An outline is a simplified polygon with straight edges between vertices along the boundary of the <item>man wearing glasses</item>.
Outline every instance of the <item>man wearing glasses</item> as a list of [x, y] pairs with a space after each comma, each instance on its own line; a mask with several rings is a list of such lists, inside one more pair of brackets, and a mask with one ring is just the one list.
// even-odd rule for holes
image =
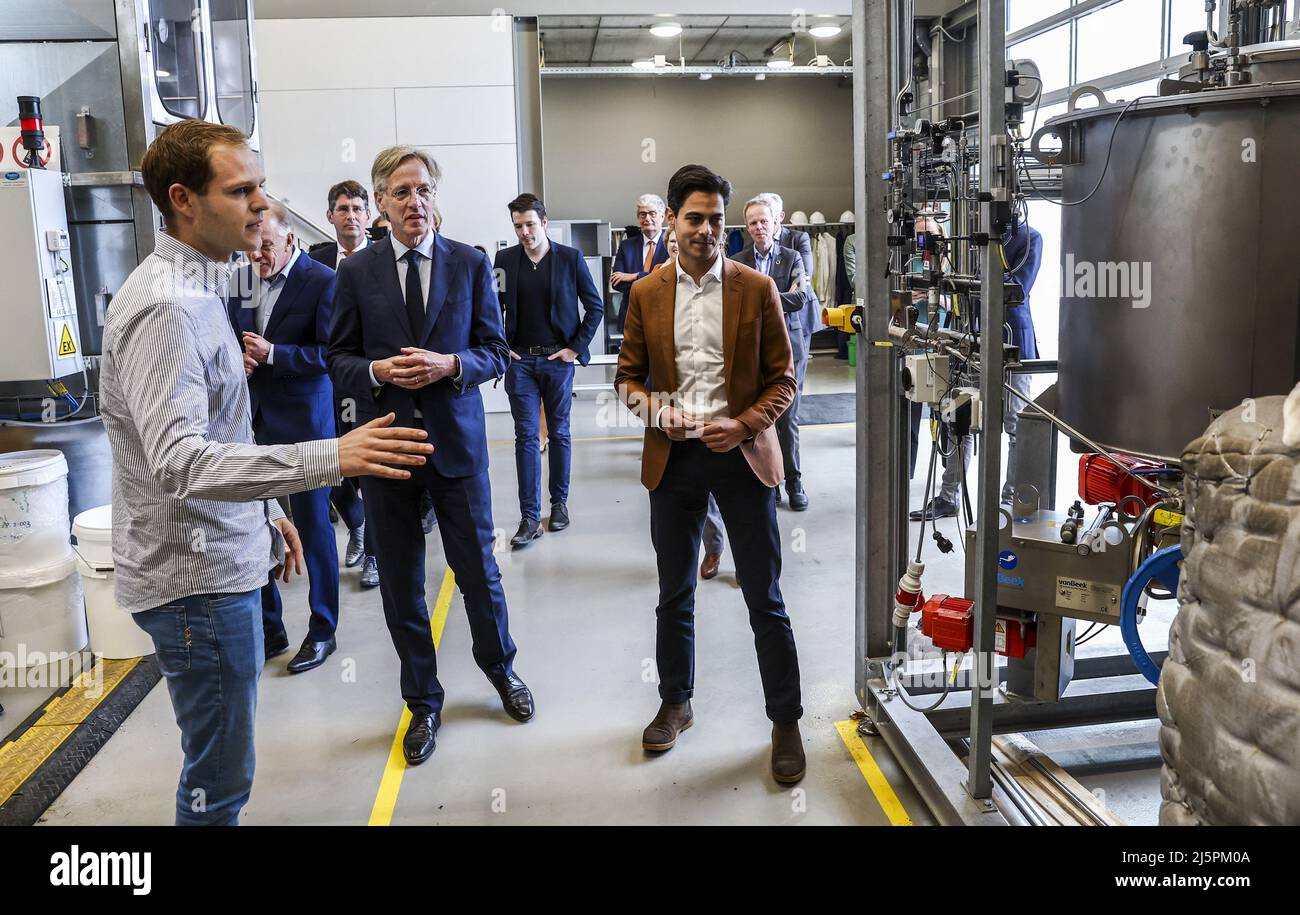
[[509, 632], [507, 605], [495, 557], [484, 411], [477, 385], [504, 375], [509, 359], [492, 269], [485, 254], [435, 232], [435, 196], [441, 169], [428, 153], [411, 146], [394, 146], [379, 152], [371, 169], [376, 206], [390, 221], [390, 234], [339, 264], [334, 320], [329, 347], [329, 370], [339, 392], [357, 398], [358, 422], [392, 411], [397, 425], [424, 429], [434, 449], [427, 465], [396, 486], [362, 486], [369, 519], [367, 540], [373, 540], [380, 567], [380, 588], [386, 621], [400, 660], [400, 687], [412, 717], [402, 745], [408, 765], [421, 764], [433, 754], [443, 700], [425, 596], [425, 537], [421, 525], [420, 496], [427, 492], [433, 501], [446, 558], [463, 596], [472, 635], [474, 658], [496, 689], [507, 714], [519, 722], [534, 717], [533, 696], [512, 668], [516, 649]]
[[664, 201], [656, 194], [646, 194], [637, 199], [637, 220], [641, 232], [630, 236], [621, 243], [610, 280], [614, 289], [626, 296], [633, 282], [648, 275], [657, 267], [668, 260], [665, 235], [662, 229], [665, 211]]

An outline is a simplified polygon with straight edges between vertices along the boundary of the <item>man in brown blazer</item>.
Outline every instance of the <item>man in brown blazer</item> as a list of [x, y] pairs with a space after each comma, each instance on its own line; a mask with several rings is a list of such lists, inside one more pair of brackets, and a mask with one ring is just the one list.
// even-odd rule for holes
[[715, 497], [733, 545], [739, 582], [749, 611], [772, 736], [772, 772], [777, 781], [790, 785], [802, 779], [806, 764], [798, 722], [802, 714], [797, 651], [779, 585], [782, 553], [773, 490], [783, 479], [783, 460], [773, 425], [793, 400], [796, 385], [791, 349], [777, 288], [769, 277], [724, 258], [720, 242], [731, 183], [702, 165], [680, 168], [668, 184], [667, 214], [680, 248], [676, 261], [632, 284], [615, 386], [624, 403], [647, 422], [643, 451], [642, 482], [650, 492], [652, 541], [657, 555], [659, 586], [656, 653], [662, 705], [642, 736], [645, 750], [666, 752], [694, 721], [690, 704], [694, 683], [694, 601], [697, 561], [708, 496]]

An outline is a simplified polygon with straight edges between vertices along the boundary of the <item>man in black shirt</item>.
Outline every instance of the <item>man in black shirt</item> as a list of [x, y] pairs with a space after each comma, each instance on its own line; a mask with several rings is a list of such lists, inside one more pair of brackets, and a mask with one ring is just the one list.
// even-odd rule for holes
[[494, 261], [496, 279], [505, 313], [505, 331], [513, 359], [505, 377], [516, 433], [516, 459], [522, 520], [511, 542], [512, 549], [522, 548], [541, 536], [541, 457], [539, 449], [539, 416], [544, 408], [549, 431], [550, 498], [551, 512], [548, 528], [555, 533], [570, 526], [567, 506], [571, 458], [570, 414], [575, 362], [589, 363], [589, 346], [603, 315], [603, 301], [579, 250], [551, 241], [546, 234], [547, 219], [544, 203], [534, 195], [522, 194], [508, 205], [519, 244], [499, 251]]

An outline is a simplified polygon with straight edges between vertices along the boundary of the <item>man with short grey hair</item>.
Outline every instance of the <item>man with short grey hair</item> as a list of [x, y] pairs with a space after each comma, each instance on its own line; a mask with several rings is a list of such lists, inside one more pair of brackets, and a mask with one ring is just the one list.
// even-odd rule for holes
[[[227, 302], [231, 323], [243, 346], [254, 435], [258, 444], [266, 445], [325, 438], [337, 434], [332, 389], [325, 362], [335, 285], [335, 272], [298, 250], [286, 207], [273, 200], [263, 218], [261, 245], [252, 252], [252, 263], [237, 275], [241, 281]], [[285, 668], [293, 675], [321, 666], [335, 649], [339, 609], [339, 568], [337, 544], [329, 518], [330, 490], [316, 489], [288, 496], [296, 527], [301, 535], [310, 584], [308, 629], [299, 651]], [[265, 655], [268, 660], [290, 649], [278, 587], [272, 579], [262, 590]]]
[[747, 214], [751, 205], [761, 202], [768, 204], [775, 229], [774, 245], [797, 250], [804, 264], [803, 282], [808, 288], [803, 307], [797, 316], [786, 313], [786, 317], [793, 338], [796, 326], [803, 339], [798, 343], [792, 339], [795, 356], [797, 387], [794, 402], [777, 423], [777, 430], [785, 465], [785, 484], [792, 511], [805, 511], [809, 505], [809, 500], [802, 483], [798, 413], [814, 333], [822, 327], [820, 320], [820, 304], [811, 287], [813, 264], [811, 242], [807, 233], [781, 225], [785, 217], [783, 198], [774, 192], [765, 192], [758, 195], [747, 204]]
[[626, 296], [634, 282], [648, 275], [668, 259], [665, 234], [662, 229], [666, 209], [663, 199], [655, 194], [643, 194], [638, 198], [636, 213], [640, 231], [625, 238], [618, 250], [610, 280], [614, 290]]
[[435, 449], [428, 464], [406, 481], [363, 480], [363, 495], [370, 521], [366, 534], [375, 544], [384, 614], [400, 663], [400, 688], [412, 716], [402, 744], [407, 765], [423, 764], [435, 750], [444, 698], [425, 594], [425, 537], [421, 524], [421, 496], [431, 496], [445, 556], [464, 599], [476, 662], [498, 693], [505, 712], [518, 722], [534, 717], [533, 695], [513, 669], [516, 647], [510, 635], [507, 604], [495, 555], [484, 409], [478, 386], [503, 376], [510, 360], [493, 271], [485, 253], [437, 233], [435, 202], [441, 172], [435, 160], [421, 148], [403, 145], [382, 149], [371, 167], [376, 206], [390, 220], [390, 235], [345, 259], [339, 267], [329, 354], [330, 373], [339, 391], [356, 398], [358, 420], [392, 410], [401, 426], [426, 430]]

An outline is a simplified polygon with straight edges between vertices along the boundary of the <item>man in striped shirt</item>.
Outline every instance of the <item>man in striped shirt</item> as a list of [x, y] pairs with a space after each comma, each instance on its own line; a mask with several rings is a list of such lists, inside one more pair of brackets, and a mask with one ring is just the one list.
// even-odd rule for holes
[[114, 551], [117, 601], [152, 638], [181, 732], [185, 760], [176, 797], [177, 825], [233, 825], [249, 796], [253, 778], [256, 686], [264, 658], [259, 591], [273, 569], [302, 571], [302, 544], [273, 497], [339, 483], [343, 477], [369, 474], [407, 480], [410, 471], [386, 465], [421, 465], [432, 449], [423, 430], [390, 427], [393, 415], [384, 416], [340, 438], [266, 447], [253, 445], [248, 393], [239, 346], [230, 327], [224, 305], [234, 252], [256, 247], [267, 202], [259, 160], [239, 130], [190, 119], [163, 130], [141, 162], [144, 183], [166, 223], [155, 250], [127, 279], [109, 310], [104, 330], [101, 370], [101, 409], [113, 456]]

